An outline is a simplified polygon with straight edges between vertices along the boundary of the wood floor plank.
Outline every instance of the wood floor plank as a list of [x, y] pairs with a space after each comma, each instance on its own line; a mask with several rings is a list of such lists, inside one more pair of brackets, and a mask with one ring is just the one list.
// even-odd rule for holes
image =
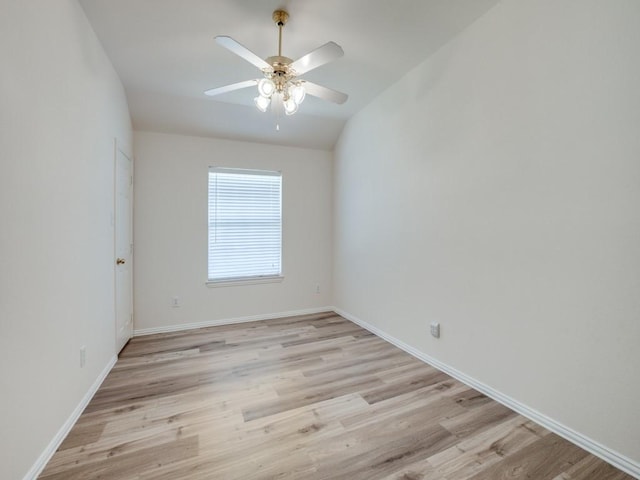
[[627, 480], [631, 477], [474, 390], [404, 352], [332, 312], [137, 337], [126, 346], [117, 363], [39, 478], [46, 480], [296, 480], [518, 480]]
[[584, 458], [557, 477], [553, 480], [590, 480], [594, 479], [603, 480], [624, 480], [628, 477], [622, 472], [594, 456], [590, 455]]
[[278, 400], [262, 401], [250, 407], [243, 410], [243, 415], [246, 422], [266, 416], [333, 398], [347, 394], [356, 391], [373, 387], [382, 384], [380, 380], [374, 377], [346, 377], [330, 383], [315, 385], [297, 391], [279, 395]]
[[429, 463], [447, 480], [465, 480], [514, 453], [550, 433], [546, 430], [530, 421], [525, 421], [519, 416], [513, 416], [505, 421], [459, 442], [454, 446], [429, 458]]
[[428, 459], [423, 458], [409, 465], [404, 466], [393, 473], [381, 479], [382, 480], [447, 480], [437, 472], [429, 462]]
[[504, 406], [495, 402], [491, 402], [468, 411], [464, 414], [445, 420], [441, 422], [444, 427], [460, 438], [465, 438], [507, 420], [512, 417], [517, 415], [516, 413]]
[[439, 384], [439, 383], [448, 379], [448, 375], [434, 369], [431, 371], [426, 371], [413, 375], [407, 379], [401, 378], [396, 381], [386, 382], [382, 385], [378, 387], [368, 389], [363, 393], [363, 397], [368, 403], [373, 404], [389, 398], [407, 393], [420, 388]]
[[94, 422], [86, 424], [77, 423], [73, 429], [65, 439], [58, 449], [61, 451], [71, 449], [75, 447], [82, 447], [97, 442], [102, 436], [107, 423], [106, 421], [102, 422]]
[[312, 476], [313, 480], [346, 479], [371, 480], [383, 478], [420, 458], [426, 458], [435, 453], [451, 446], [456, 442], [457, 438], [439, 424], [425, 426], [417, 425], [403, 429], [397, 424], [394, 429], [389, 425], [383, 430], [377, 430], [373, 431], [369, 428], [357, 432], [358, 443], [352, 449], [334, 457], [331, 462], [326, 462], [319, 465], [317, 474]]
[[168, 464], [181, 459], [192, 458], [198, 455], [198, 437], [189, 437], [187, 438], [173, 441], [157, 446], [141, 448], [118, 456], [87, 464], [74, 465], [67, 469], [56, 473], [44, 473], [39, 477], [43, 480], [85, 480], [89, 478], [98, 478], [106, 480], [121, 480], [125, 478], [134, 478], [142, 471]]
[[509, 456], [505, 457], [502, 461], [484, 470], [470, 478], [470, 480], [497, 480], [508, 479], [512, 480], [527, 479], [552, 480], [558, 473], [564, 471], [586, 457], [588, 453], [554, 434], [550, 433]]

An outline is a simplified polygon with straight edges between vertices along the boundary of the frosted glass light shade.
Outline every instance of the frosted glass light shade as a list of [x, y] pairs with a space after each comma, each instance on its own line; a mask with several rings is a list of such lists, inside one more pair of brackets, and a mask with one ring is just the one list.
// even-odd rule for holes
[[290, 88], [290, 97], [294, 100], [297, 105], [299, 105], [304, 101], [306, 94], [304, 87], [301, 85], [295, 85]]
[[298, 109], [298, 105], [293, 98], [289, 97], [284, 103], [284, 107], [286, 115], [292, 115], [296, 113]]
[[271, 102], [271, 99], [260, 95], [260, 96], [255, 97], [254, 100], [256, 106], [260, 111], [265, 112], [266, 112]]
[[276, 88], [274, 82], [269, 79], [263, 77], [258, 83], [258, 91], [261, 96], [268, 98], [275, 92]]

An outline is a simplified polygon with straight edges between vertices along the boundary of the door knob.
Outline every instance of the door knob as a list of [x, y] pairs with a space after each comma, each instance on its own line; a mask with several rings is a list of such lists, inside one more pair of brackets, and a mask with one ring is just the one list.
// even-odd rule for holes
[[123, 258], [117, 258], [116, 262], [118, 266], [119, 265], [125, 264], [125, 259]]

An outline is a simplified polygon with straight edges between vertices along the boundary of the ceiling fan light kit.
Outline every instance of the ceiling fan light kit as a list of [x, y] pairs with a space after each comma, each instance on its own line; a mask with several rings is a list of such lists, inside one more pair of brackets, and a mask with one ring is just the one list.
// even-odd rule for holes
[[258, 95], [254, 98], [254, 102], [259, 111], [266, 112], [271, 106], [276, 112], [283, 109], [286, 115], [292, 115], [296, 113], [304, 100], [307, 94], [339, 104], [344, 103], [349, 97], [345, 94], [304, 80], [298, 77], [309, 71], [344, 56], [342, 48], [333, 42], [329, 42], [307, 54], [295, 61], [282, 55], [282, 30], [289, 18], [289, 14], [283, 10], [275, 10], [272, 17], [279, 30], [278, 55], [269, 57], [264, 60], [228, 36], [216, 36], [216, 42], [260, 69], [264, 78], [245, 81], [205, 91], [206, 95], [213, 96], [248, 87], [257, 85]]

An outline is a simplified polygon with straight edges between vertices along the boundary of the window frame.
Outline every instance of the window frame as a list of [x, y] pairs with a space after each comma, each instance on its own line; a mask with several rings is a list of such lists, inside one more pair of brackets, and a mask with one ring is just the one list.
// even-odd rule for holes
[[[222, 287], [238, 285], [246, 285], [281, 282], [284, 280], [283, 251], [283, 176], [281, 171], [275, 170], [252, 169], [231, 167], [209, 166], [207, 173], [207, 278], [206, 285], [209, 287]], [[211, 174], [216, 172], [247, 175], [256, 175], [278, 177], [280, 180], [279, 185], [280, 189], [279, 194], [279, 225], [280, 229], [279, 236], [279, 273], [275, 274], [264, 274], [248, 275], [232, 277], [210, 278], [211, 247], [210, 240], [212, 226], [210, 209], [212, 204], [210, 196], [210, 190]]]

